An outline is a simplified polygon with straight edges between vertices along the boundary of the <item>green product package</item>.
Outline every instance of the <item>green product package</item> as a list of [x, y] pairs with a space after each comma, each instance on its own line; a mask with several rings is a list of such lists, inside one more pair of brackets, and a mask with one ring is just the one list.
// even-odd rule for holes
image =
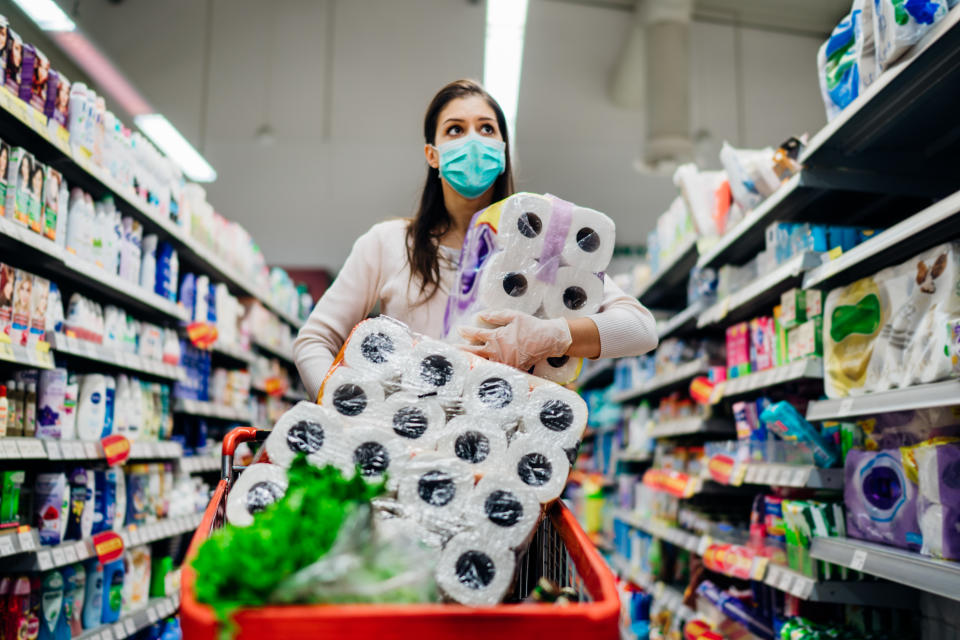
[[22, 470], [0, 471], [0, 483], [2, 483], [2, 492], [0, 492], [0, 526], [15, 526], [19, 524], [19, 503], [21, 488], [25, 480], [25, 471]]
[[173, 568], [173, 560], [171, 556], [153, 557], [150, 578], [149, 596], [152, 598], [163, 597], [167, 597], [166, 588], [166, 578]]
[[807, 320], [806, 309], [806, 291], [802, 289], [794, 288], [781, 295], [781, 313], [780, 320], [785, 329], [791, 329], [798, 326]]
[[847, 454], [850, 450], [857, 449], [863, 449], [865, 444], [864, 435], [863, 431], [859, 424], [852, 422], [839, 422], [840, 432], [841, 462], [845, 462]]

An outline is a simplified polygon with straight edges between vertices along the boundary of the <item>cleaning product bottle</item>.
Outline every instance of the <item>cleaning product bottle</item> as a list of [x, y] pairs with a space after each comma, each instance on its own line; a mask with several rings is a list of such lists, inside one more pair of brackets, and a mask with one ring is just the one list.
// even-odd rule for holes
[[7, 436], [8, 408], [7, 389], [6, 385], [0, 384], [0, 437]]
[[108, 624], [116, 622], [119, 617], [123, 603], [123, 587], [125, 571], [124, 561], [122, 557], [103, 566], [103, 589], [101, 623]]
[[86, 374], [81, 381], [77, 413], [77, 431], [79, 439], [91, 441], [100, 439], [105, 419], [105, 411], [106, 381], [104, 376], [100, 374]]
[[82, 617], [83, 629], [89, 629], [99, 626], [101, 622], [104, 596], [104, 570], [98, 559], [94, 558], [85, 563], [86, 577], [86, 585]]
[[57, 640], [57, 628], [62, 625], [61, 619], [63, 609], [64, 591], [64, 582], [61, 573], [56, 570], [48, 572], [43, 576], [40, 597], [41, 601], [40, 608], [40, 626], [38, 640]]
[[117, 378], [116, 390], [114, 404], [114, 432], [118, 434], [126, 434], [129, 429], [129, 380], [126, 375], [120, 374]]
[[23, 432], [25, 437], [35, 437], [36, 433], [37, 419], [36, 409], [37, 405], [37, 392], [36, 383], [30, 382], [26, 384], [26, 389], [24, 397], [24, 430]]

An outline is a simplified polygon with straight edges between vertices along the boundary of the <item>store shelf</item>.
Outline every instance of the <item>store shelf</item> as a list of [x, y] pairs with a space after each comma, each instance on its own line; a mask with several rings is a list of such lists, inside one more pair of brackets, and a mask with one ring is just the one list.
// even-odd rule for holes
[[250, 349], [244, 349], [239, 346], [225, 343], [218, 342], [213, 345], [211, 350], [215, 354], [228, 358], [246, 365], [251, 365], [256, 357]]
[[772, 307], [779, 303], [781, 294], [796, 286], [800, 285], [804, 272], [821, 264], [821, 255], [813, 252], [804, 252], [795, 256], [768, 273], [762, 275], [745, 287], [735, 292], [706, 309], [697, 319], [697, 327], [702, 328], [712, 325], [730, 324], [759, 315], [769, 314]]
[[844, 469], [825, 469], [810, 465], [797, 465], [773, 463], [752, 462], [744, 465], [743, 478], [742, 483], [747, 484], [786, 487], [841, 490], [844, 485]]
[[[0, 459], [71, 461], [94, 460], [106, 459], [100, 441], [61, 440], [46, 440], [34, 437], [0, 437]], [[178, 460], [183, 456], [182, 446], [177, 442], [169, 441], [132, 441], [129, 460]]]
[[823, 379], [823, 369], [822, 358], [812, 357], [740, 377], [728, 379], [716, 388], [713, 403], [718, 402], [722, 399], [728, 399], [766, 389], [779, 385], [806, 379]]
[[735, 427], [729, 420], [716, 418], [707, 419], [694, 417], [690, 418], [666, 421], [655, 425], [649, 432], [651, 438], [665, 438], [688, 435], [735, 435]]
[[745, 264], [764, 248], [766, 228], [773, 222], [802, 221], [836, 223], [838, 212], [843, 212], [843, 224], [863, 224], [880, 227], [893, 224], [930, 204], [932, 199], [950, 192], [942, 183], [923, 179], [898, 176], [878, 176], [867, 173], [842, 172], [822, 169], [813, 170], [807, 169], [792, 177], [707, 250], [702, 251], [697, 266], [717, 268], [727, 263]]
[[674, 612], [680, 620], [681, 624], [696, 617], [696, 613], [691, 609], [683, 604], [683, 594], [678, 590], [660, 581], [656, 581], [652, 575], [632, 566], [628, 559], [617, 553], [610, 555], [610, 563], [612, 568], [625, 579], [641, 587], [653, 597], [652, 613], [662, 610], [668, 610]]
[[[306, 400], [307, 398], [306, 394], [302, 392], [298, 392], [295, 390], [288, 390], [279, 396], [279, 397], [289, 402], [294, 402], [294, 403]], [[250, 391], [263, 395], [276, 397], [264, 388], [252, 386]]]
[[810, 421], [819, 421], [919, 409], [960, 405], [960, 380], [948, 380], [946, 381], [867, 394], [853, 397], [815, 401], [808, 404], [806, 418]]
[[637, 513], [621, 509], [613, 510], [613, 517], [633, 527], [693, 553], [699, 553], [702, 536], [685, 531], [675, 527], [670, 527], [656, 521], [647, 518], [643, 518]]
[[681, 309], [686, 302], [687, 293], [686, 284], [690, 271], [695, 265], [697, 261], [697, 247], [696, 238], [692, 238], [683, 245], [667, 263], [663, 264], [658, 272], [638, 291], [637, 296], [641, 303], [650, 308], [665, 309]]
[[221, 460], [219, 456], [202, 455], [194, 456], [184, 457], [179, 460], [180, 469], [184, 472], [189, 474], [196, 473], [202, 473], [220, 471], [221, 467]]
[[182, 367], [142, 357], [136, 354], [115, 351], [102, 345], [60, 334], [49, 334], [51, 347], [57, 352], [99, 363], [103, 363], [137, 373], [173, 381], [181, 380], [186, 376]]
[[960, 601], [960, 563], [934, 559], [900, 549], [847, 538], [813, 538], [810, 553], [812, 557], [830, 562], [954, 600]]
[[263, 342], [255, 338], [252, 342], [253, 346], [262, 351], [268, 355], [279, 359], [288, 365], [295, 366], [295, 363], [292, 352], [288, 352], [276, 347]]
[[179, 608], [180, 597], [178, 592], [171, 596], [160, 598], [152, 598], [147, 602], [145, 607], [121, 616], [116, 623], [102, 625], [86, 631], [80, 635], [76, 636], [74, 640], [122, 640], [130, 637], [158, 622], [176, 613]]
[[621, 462], [627, 462], [640, 463], [652, 461], [653, 457], [651, 452], [647, 451], [638, 451], [624, 450], [618, 453], [617, 460]]
[[955, 177], [960, 169], [958, 126], [955, 106], [960, 103], [960, 13], [951, 10], [925, 37], [890, 68], [881, 73], [866, 91], [812, 138], [801, 156], [804, 166], [830, 166], [861, 171], [894, 172], [913, 171]]
[[591, 364], [590, 370], [585, 374], [581, 375], [577, 381], [576, 381], [580, 391], [592, 389], [603, 388], [612, 384], [614, 377], [615, 361], [612, 359], [604, 359], [595, 364]]
[[616, 392], [611, 395], [611, 401], [617, 403], [626, 403], [647, 396], [662, 394], [687, 385], [692, 379], [707, 372], [709, 365], [706, 359], [699, 359], [681, 365], [671, 373], [657, 376], [643, 384], [632, 389]]
[[900, 585], [883, 582], [843, 581], [820, 581], [785, 567], [769, 563], [762, 581], [772, 587], [801, 599], [809, 601], [843, 604], [875, 606], [879, 602], [890, 608], [910, 608], [916, 604], [917, 593]]
[[[24, 346], [14, 345], [7, 341], [2, 341], [0, 344], [0, 362], [7, 362], [16, 364], [25, 367], [50, 370], [54, 368], [54, 363], [53, 354], [50, 352], [48, 343], [39, 342], [35, 348], [31, 348]], [[6, 340], [6, 336], [2, 337]]]
[[[65, 542], [57, 545], [41, 546], [37, 531], [32, 528], [22, 532], [0, 535], [0, 557], [8, 557], [4, 562], [4, 570], [17, 571], [43, 571], [85, 560], [96, 556], [92, 538]], [[125, 546], [134, 546], [189, 533], [196, 529], [202, 518], [201, 513], [162, 519], [152, 523], [141, 525], [129, 525], [119, 532]]]
[[234, 407], [208, 402], [177, 398], [174, 404], [174, 412], [180, 414], [201, 417], [214, 418], [231, 421], [250, 423], [251, 419], [250, 412], [246, 409], [239, 409]]
[[705, 308], [705, 304], [701, 299], [678, 313], [672, 315], [670, 319], [657, 325], [658, 337], [661, 341], [669, 337], [676, 335], [681, 335], [696, 327], [698, 317]]
[[816, 288], [825, 290], [851, 283], [858, 279], [873, 274], [886, 267], [906, 261], [925, 249], [960, 235], [960, 190], [913, 216], [882, 232], [838, 257], [806, 273], [803, 282], [803, 289]]

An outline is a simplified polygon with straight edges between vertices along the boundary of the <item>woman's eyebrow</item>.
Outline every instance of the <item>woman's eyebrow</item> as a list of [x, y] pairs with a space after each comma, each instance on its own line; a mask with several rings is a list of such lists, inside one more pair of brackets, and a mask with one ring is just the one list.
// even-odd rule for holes
[[448, 118], [441, 124], [445, 124], [448, 122], [463, 122], [464, 120], [465, 119], [454, 117], [452, 118]]

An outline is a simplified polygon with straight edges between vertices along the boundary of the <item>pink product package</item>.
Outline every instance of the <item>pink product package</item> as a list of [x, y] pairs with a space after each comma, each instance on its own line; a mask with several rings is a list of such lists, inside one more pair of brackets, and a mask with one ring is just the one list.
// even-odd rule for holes
[[32, 44], [24, 44], [23, 49], [23, 62], [21, 72], [21, 81], [19, 89], [19, 97], [40, 112], [44, 112], [47, 100], [48, 86], [50, 75], [50, 64], [48, 58]]
[[9, 335], [11, 329], [13, 310], [14, 289], [16, 277], [14, 268], [6, 264], [0, 263], [0, 332]]
[[775, 360], [774, 345], [775, 337], [773, 321], [772, 317], [759, 317], [750, 321], [750, 357], [751, 371], [761, 371], [775, 366]]
[[728, 375], [733, 379], [750, 373], [750, 344], [748, 323], [742, 322], [727, 328], [726, 333], [726, 347]]

